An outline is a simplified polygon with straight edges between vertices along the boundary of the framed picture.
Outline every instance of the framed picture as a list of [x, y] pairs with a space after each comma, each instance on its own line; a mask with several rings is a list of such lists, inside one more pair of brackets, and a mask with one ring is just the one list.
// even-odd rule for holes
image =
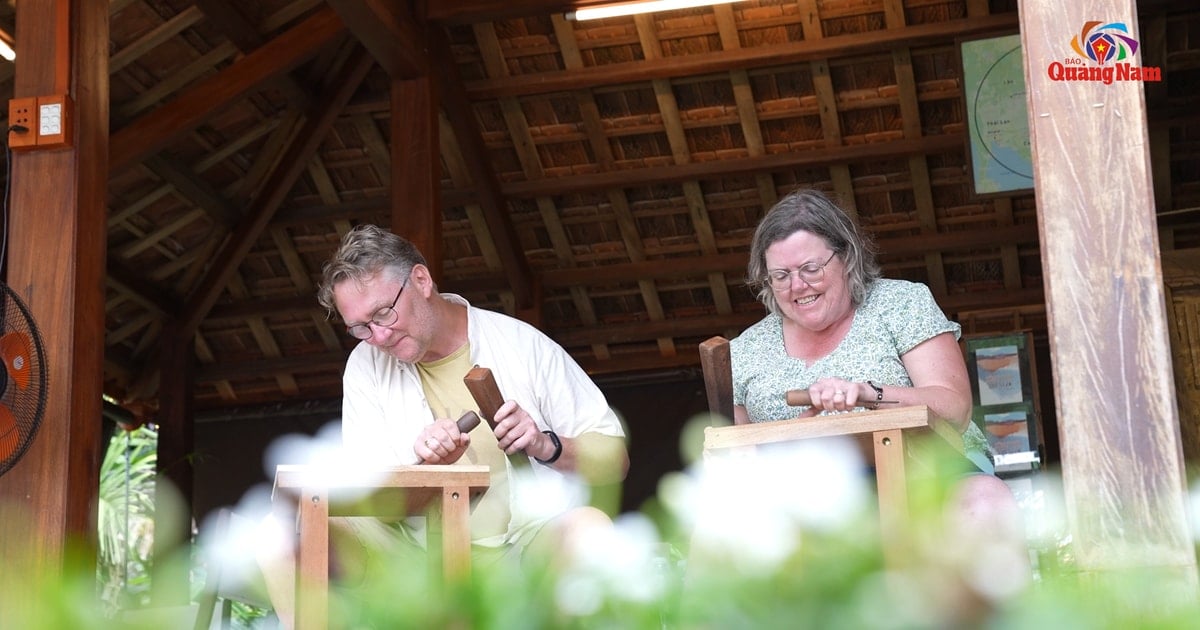
[[963, 342], [973, 398], [973, 420], [983, 431], [996, 456], [997, 473], [1022, 470], [1031, 470], [1039, 465], [1041, 460], [1041, 434], [1031, 333], [1023, 332], [1010, 334], [966, 337]]
[[968, 153], [972, 174], [973, 190], [977, 196], [999, 195], [1031, 190], [1033, 186], [1033, 174], [1027, 103], [1020, 35], [1014, 34], [997, 37], [958, 40], [968, 138]]

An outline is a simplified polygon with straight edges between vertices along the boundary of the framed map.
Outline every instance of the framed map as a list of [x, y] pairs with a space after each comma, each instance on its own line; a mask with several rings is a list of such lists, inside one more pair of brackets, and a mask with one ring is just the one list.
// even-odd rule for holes
[[1027, 107], [1020, 38], [1019, 33], [1005, 36], [959, 41], [969, 144], [969, 153], [975, 195], [993, 195], [1033, 189], [1033, 175]]

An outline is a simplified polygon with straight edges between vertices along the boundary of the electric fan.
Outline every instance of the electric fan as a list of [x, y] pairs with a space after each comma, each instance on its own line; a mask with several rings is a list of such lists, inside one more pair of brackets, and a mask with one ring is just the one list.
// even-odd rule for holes
[[40, 335], [27, 308], [17, 295], [5, 284], [0, 282], [0, 358], [4, 363], [4, 369], [0, 371], [0, 476], [12, 468], [23, 455], [32, 442], [41, 423], [46, 403], [46, 369], [42, 359], [44, 351]]

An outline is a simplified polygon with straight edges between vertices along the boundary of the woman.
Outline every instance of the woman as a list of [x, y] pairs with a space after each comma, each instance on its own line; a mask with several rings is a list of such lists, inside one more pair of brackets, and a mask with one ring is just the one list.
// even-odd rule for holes
[[[808, 190], [791, 193], [766, 214], [753, 235], [747, 279], [771, 313], [730, 342], [736, 423], [772, 421], [826, 413], [874, 408], [880, 400], [896, 401], [901, 405], [924, 405], [963, 434], [964, 453], [980, 474], [965, 474], [958, 480], [948, 513], [951, 530], [969, 538], [968, 548], [983, 544], [1006, 550], [1015, 589], [1029, 581], [1030, 570], [1020, 509], [1006, 483], [995, 477], [987, 443], [980, 429], [970, 420], [972, 397], [964, 360], [957, 342], [961, 326], [946, 319], [925, 285], [881, 278], [871, 247], [849, 216], [820, 192]], [[796, 388], [808, 389], [812, 403], [807, 409], [787, 406], [785, 392]]]
[[[965, 455], [983, 472], [993, 472], [985, 436], [970, 420], [972, 400], [965, 364], [957, 341], [961, 326], [946, 319], [925, 285], [882, 278], [869, 243], [846, 214], [819, 191], [796, 191], [780, 201], [761, 221], [753, 237], [747, 278], [770, 313], [731, 342], [735, 423], [771, 421], [832, 412], [874, 408], [879, 400], [895, 401], [901, 405], [924, 405], [963, 434]], [[813, 403], [809, 408], [788, 407], [783, 392], [806, 387]]]

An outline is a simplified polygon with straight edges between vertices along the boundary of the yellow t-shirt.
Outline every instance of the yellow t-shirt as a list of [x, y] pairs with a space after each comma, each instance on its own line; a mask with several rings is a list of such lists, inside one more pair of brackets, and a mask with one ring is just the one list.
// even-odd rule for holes
[[[475, 506], [470, 517], [471, 536], [473, 543], [486, 546], [500, 546], [507, 531], [511, 520], [509, 483], [506, 454], [501, 450], [488, 422], [481, 422], [470, 434], [471, 442], [463, 457], [457, 463], [489, 466], [490, 472], [490, 486]], [[416, 367], [425, 393], [435, 417], [456, 419], [468, 411], [479, 411], [478, 407], [462, 379], [472, 367], [468, 343], [444, 358], [434, 361], [417, 363]]]

